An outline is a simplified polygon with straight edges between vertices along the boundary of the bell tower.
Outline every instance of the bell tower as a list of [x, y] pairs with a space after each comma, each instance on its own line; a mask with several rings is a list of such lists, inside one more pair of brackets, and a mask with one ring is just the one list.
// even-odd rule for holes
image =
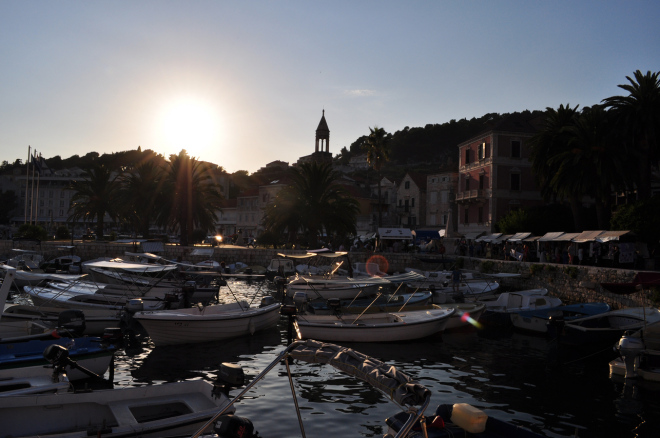
[[330, 132], [324, 115], [324, 111], [323, 109], [322, 117], [318, 126], [316, 130], [316, 138], [315, 153], [324, 152], [329, 153], [329, 138]]

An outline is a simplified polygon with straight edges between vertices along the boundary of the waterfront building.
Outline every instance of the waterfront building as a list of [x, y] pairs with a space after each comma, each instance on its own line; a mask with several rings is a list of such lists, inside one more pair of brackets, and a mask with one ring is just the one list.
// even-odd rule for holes
[[408, 172], [399, 184], [397, 188], [397, 206], [398, 226], [414, 229], [420, 226], [426, 226], [426, 202], [427, 180], [426, 175]]
[[537, 132], [535, 119], [531, 119], [521, 114], [506, 118], [486, 131], [458, 145], [459, 153], [459, 170], [458, 189], [456, 193], [458, 233], [464, 235], [475, 235], [494, 232], [494, 225], [502, 217], [514, 209], [544, 204], [532, 172], [530, 157], [529, 139]]
[[457, 204], [455, 202], [455, 196], [458, 186], [458, 172], [453, 171], [431, 174], [427, 175], [426, 227], [446, 228], [451, 217], [456, 215]]

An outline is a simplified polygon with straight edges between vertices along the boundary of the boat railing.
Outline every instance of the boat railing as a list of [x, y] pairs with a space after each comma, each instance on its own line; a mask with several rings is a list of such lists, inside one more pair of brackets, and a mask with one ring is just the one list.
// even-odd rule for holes
[[[191, 438], [199, 438], [209, 426], [215, 422], [249, 391], [277, 365], [282, 362], [285, 364], [302, 437], [306, 438], [303, 422], [295, 391], [290, 365], [291, 359], [311, 363], [328, 364], [341, 371], [365, 381], [385, 395], [392, 401], [409, 414], [409, 418], [394, 438], [401, 438], [407, 436], [411, 429], [423, 416], [430, 402], [431, 391], [395, 368], [382, 362], [351, 349], [333, 344], [310, 340], [293, 342], [276, 357], [272, 362], [220, 411], [204, 424]], [[426, 423], [421, 421], [422, 427]]]

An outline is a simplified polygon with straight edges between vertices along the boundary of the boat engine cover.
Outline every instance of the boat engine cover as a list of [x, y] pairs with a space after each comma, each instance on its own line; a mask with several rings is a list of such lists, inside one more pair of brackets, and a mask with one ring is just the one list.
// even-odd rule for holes
[[253, 422], [246, 418], [230, 414], [221, 416], [216, 422], [214, 426], [214, 431], [218, 434], [220, 438], [250, 438], [255, 437]]

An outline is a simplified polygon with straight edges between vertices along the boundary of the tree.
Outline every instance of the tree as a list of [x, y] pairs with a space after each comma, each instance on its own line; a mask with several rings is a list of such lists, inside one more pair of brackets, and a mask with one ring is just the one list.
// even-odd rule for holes
[[72, 182], [70, 189], [74, 191], [71, 201], [71, 215], [68, 220], [74, 222], [81, 219], [86, 222], [96, 220], [96, 233], [99, 239], [103, 237], [104, 229], [104, 224], [106, 213], [112, 220], [116, 220], [118, 208], [117, 204], [119, 185], [116, 180], [116, 176], [111, 169], [103, 165], [95, 165], [87, 170], [87, 176], [83, 179]]
[[2, 209], [0, 209], [0, 224], [9, 224], [13, 212], [18, 206], [18, 198], [13, 190], [3, 191], [0, 190], [0, 205], [2, 205]]
[[180, 233], [180, 244], [185, 247], [191, 241], [193, 230], [197, 228], [210, 232], [215, 232], [216, 211], [220, 210], [222, 197], [219, 187], [214, 181], [211, 169], [204, 163], [190, 157], [185, 150], [181, 150], [179, 154], [170, 155], [169, 167], [166, 171], [163, 188], [162, 207], [159, 213], [158, 223], [171, 227]]
[[570, 135], [567, 131], [567, 128], [575, 125], [578, 106], [571, 108], [569, 103], [565, 107], [562, 103], [557, 110], [547, 107], [544, 122], [540, 131], [530, 139], [530, 157], [534, 174], [543, 196], [545, 200], [553, 202], [559, 199], [569, 198], [575, 229], [582, 230], [582, 223], [580, 211], [580, 202], [582, 195], [572, 190], [570, 185], [555, 177], [564, 163], [563, 159], [557, 159], [570, 151]]
[[291, 183], [284, 188], [276, 195], [275, 200], [266, 207], [263, 223], [267, 232], [278, 234], [288, 233], [288, 242], [299, 243], [298, 234], [299, 230], [305, 234], [307, 243], [313, 247], [317, 247], [319, 235], [324, 232], [329, 236], [336, 234], [343, 235], [356, 233], [355, 225], [359, 208], [359, 204], [348, 192], [345, 187], [337, 183], [338, 174], [332, 170], [332, 165], [310, 162], [291, 169]]
[[152, 161], [148, 161], [137, 165], [134, 170], [126, 173], [120, 177], [121, 188], [119, 192], [119, 196], [121, 201], [121, 214], [123, 218], [133, 225], [134, 230], [140, 233], [144, 238], [149, 238], [149, 230], [151, 223], [156, 221], [159, 207], [163, 204], [163, 170]]
[[370, 134], [365, 145], [367, 153], [367, 161], [377, 173], [378, 179], [378, 228], [382, 227], [381, 185], [382, 175], [382, 169], [389, 159], [389, 152], [388, 135], [384, 129], [374, 126], [374, 128], [370, 128]]
[[630, 150], [637, 156], [637, 183], [638, 199], [647, 199], [651, 197], [651, 166], [657, 164], [659, 155], [658, 144], [658, 132], [660, 128], [660, 72], [653, 73], [649, 70], [645, 75], [638, 69], [634, 74], [634, 79], [626, 75], [629, 84], [618, 85], [618, 87], [628, 92], [628, 96], [613, 96], [603, 100], [606, 106], [612, 108], [617, 116], [617, 125], [625, 135], [625, 142], [630, 145]]

